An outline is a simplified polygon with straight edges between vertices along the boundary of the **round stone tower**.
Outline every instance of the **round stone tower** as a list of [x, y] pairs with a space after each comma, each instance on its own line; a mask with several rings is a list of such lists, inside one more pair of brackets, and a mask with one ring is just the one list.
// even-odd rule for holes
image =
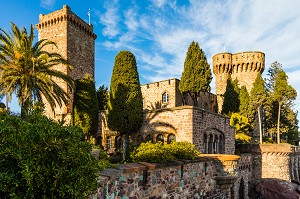
[[223, 95], [226, 90], [227, 80], [230, 74], [232, 79], [233, 80], [237, 79], [239, 83], [239, 87], [246, 86], [248, 92], [250, 93], [258, 73], [262, 73], [264, 71], [265, 61], [265, 54], [261, 52], [255, 51], [249, 51], [243, 52], [233, 54], [229, 53], [221, 53], [217, 54], [212, 57], [213, 61], [213, 71], [215, 75], [216, 79], [216, 92], [218, 103], [218, 109], [220, 113], [222, 109], [223, 99]]
[[256, 78], [258, 73], [262, 73], [264, 70], [265, 64], [265, 54], [261, 52], [253, 51], [249, 52], [246, 52], [236, 53], [232, 55], [232, 79], [238, 79], [240, 87], [244, 85], [245, 85], [249, 94], [250, 94], [254, 82]]
[[223, 100], [223, 95], [226, 89], [227, 81], [228, 78], [231, 73], [232, 69], [232, 54], [230, 53], [220, 53], [218, 54], [217, 54], [212, 57], [213, 61], [213, 73], [215, 74], [216, 80], [216, 91], [218, 106], [218, 112], [221, 112], [222, 108]]

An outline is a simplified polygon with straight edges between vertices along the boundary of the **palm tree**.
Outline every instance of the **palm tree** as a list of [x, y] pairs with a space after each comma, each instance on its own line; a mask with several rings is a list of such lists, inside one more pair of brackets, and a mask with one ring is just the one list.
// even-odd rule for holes
[[37, 101], [42, 102], [42, 97], [49, 103], [53, 112], [56, 105], [62, 106], [64, 104], [68, 103], [69, 96], [65, 90], [58, 85], [57, 80], [62, 80], [69, 85], [71, 89], [74, 88], [74, 81], [67, 75], [55, 69], [56, 64], [61, 64], [65, 65], [70, 69], [72, 68], [65, 59], [58, 53], [51, 53], [44, 50], [44, 47], [51, 45], [57, 47], [54, 42], [44, 39], [37, 41], [39, 42], [34, 43], [34, 26], [31, 25], [30, 33], [28, 35], [26, 28], [19, 29], [14, 23], [11, 23], [12, 32], [6, 32], [0, 28], [0, 79], [0, 85], [3, 89], [0, 93], [1, 94], [7, 93], [10, 97], [15, 92], [21, 107], [21, 117], [25, 117], [32, 105], [33, 101]]

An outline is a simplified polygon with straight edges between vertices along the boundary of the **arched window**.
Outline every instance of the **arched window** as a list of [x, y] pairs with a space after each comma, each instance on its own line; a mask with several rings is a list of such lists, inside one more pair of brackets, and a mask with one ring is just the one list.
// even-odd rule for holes
[[162, 102], [165, 103], [169, 102], [169, 97], [168, 93], [164, 92], [166, 93], [163, 93], [162, 98]]
[[120, 136], [116, 136], [115, 141], [115, 147], [116, 151], [122, 151], [122, 137]]
[[111, 149], [111, 143], [112, 141], [110, 136], [109, 136], [107, 137], [106, 138], [106, 147], [107, 151], [109, 149]]
[[171, 135], [168, 135], [167, 143], [169, 144], [173, 141], [176, 141], [176, 136], [173, 134], [169, 134]]
[[152, 135], [148, 134], [145, 139], [146, 142], [150, 142], [148, 141], [152, 142], [153, 141], [151, 136]]
[[156, 142], [160, 142], [164, 143], [164, 136], [162, 134], [158, 134], [156, 138]]
[[204, 144], [204, 152], [205, 154], [208, 153], [208, 141], [207, 136], [208, 135], [204, 134], [204, 142], [203, 140]]
[[143, 139], [141, 135], [138, 135], [137, 137], [136, 144], [139, 146], [143, 141]]

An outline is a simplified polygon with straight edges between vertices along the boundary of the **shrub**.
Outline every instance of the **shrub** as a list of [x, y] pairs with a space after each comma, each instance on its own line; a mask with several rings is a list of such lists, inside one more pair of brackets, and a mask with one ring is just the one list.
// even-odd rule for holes
[[0, 118], [0, 195], [4, 198], [87, 198], [88, 195], [97, 188], [98, 166], [97, 162], [91, 153], [92, 148], [90, 144], [84, 141], [82, 132], [79, 128], [70, 126], [63, 126], [40, 115], [29, 116], [25, 121], [16, 116], [4, 115], [3, 113]]
[[237, 133], [235, 136], [236, 145], [237, 144], [247, 144], [251, 142], [251, 137], [243, 133]]
[[178, 159], [186, 159], [191, 160], [195, 159], [196, 156], [200, 155], [200, 153], [195, 147], [195, 145], [186, 141], [182, 142], [173, 142], [169, 145], [165, 145], [165, 147], [167, 147], [169, 152], [175, 157]]
[[156, 143], [146, 142], [148, 143], [142, 143], [136, 150], [135, 149], [131, 155], [132, 161], [135, 162], [142, 162], [161, 163], [170, 161], [175, 159], [175, 157], [164, 147], [163, 143], [160, 142]]
[[164, 144], [160, 142], [154, 144], [150, 142], [146, 142], [148, 143], [142, 143], [131, 155], [133, 162], [143, 162], [141, 161], [150, 162], [154, 163], [152, 162], [160, 163], [167, 162], [172, 160], [181, 159], [187, 159], [191, 160], [193, 159], [201, 153], [196, 149], [194, 145], [188, 142], [173, 142], [170, 144]]

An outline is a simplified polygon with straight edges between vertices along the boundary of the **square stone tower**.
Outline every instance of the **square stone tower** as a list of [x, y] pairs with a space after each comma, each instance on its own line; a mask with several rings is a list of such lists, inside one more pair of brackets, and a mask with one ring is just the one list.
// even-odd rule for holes
[[[43, 39], [47, 39], [56, 43], [57, 47], [53, 46], [48, 46], [44, 50], [51, 52], [57, 52], [71, 64], [73, 70], [69, 70], [65, 65], [56, 65], [56, 69], [72, 77], [74, 80], [82, 78], [88, 73], [94, 80], [94, 58], [95, 40], [97, 36], [93, 32], [93, 25], [88, 24], [71, 11], [70, 6], [64, 5], [62, 9], [46, 15], [40, 14], [39, 18], [39, 22], [36, 26], [38, 33], [39, 40]], [[54, 113], [51, 110], [49, 104], [45, 103], [46, 107], [46, 115], [51, 118], [58, 120], [63, 119], [70, 122], [72, 113], [73, 93], [68, 87], [66, 83], [58, 81], [59, 85], [69, 94], [71, 99], [69, 103], [61, 107], [57, 106]]]

